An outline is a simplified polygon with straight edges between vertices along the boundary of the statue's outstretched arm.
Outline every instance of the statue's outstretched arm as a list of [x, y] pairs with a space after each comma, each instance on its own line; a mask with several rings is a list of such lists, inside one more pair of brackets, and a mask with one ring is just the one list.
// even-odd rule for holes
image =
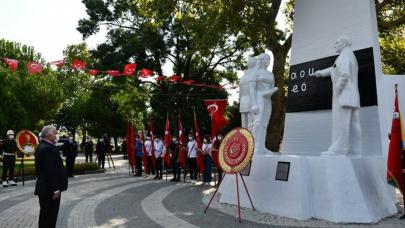
[[331, 76], [331, 74], [333, 67], [331, 67], [321, 70], [316, 71], [315, 74], [316, 77], [327, 77]]

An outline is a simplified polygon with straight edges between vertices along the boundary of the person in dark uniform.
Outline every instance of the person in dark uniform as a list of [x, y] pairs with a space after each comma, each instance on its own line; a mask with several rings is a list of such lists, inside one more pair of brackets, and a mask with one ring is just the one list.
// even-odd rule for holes
[[128, 159], [127, 147], [126, 143], [127, 145], [127, 142], [126, 137], [122, 142], [121, 146], [121, 150], [123, 154], [123, 159]]
[[100, 139], [99, 139], [96, 145], [96, 151], [98, 160], [98, 164], [100, 168], [104, 169], [105, 159], [105, 152], [104, 139], [102, 138]]
[[85, 158], [86, 156], [85, 160], [86, 164], [90, 159], [90, 163], [92, 163], [93, 146], [94, 145], [90, 138], [88, 137], [87, 137], [85, 142], [84, 144]]
[[15, 162], [17, 150], [17, 146], [14, 135], [14, 131], [8, 129], [7, 134], [7, 138], [4, 139], [3, 142], [2, 150], [0, 150], [0, 154], [2, 157], [3, 164], [2, 177], [2, 183], [3, 187], [14, 186], [18, 185], [14, 181], [14, 174]]
[[77, 143], [74, 139], [73, 137], [69, 137], [69, 140], [64, 143], [63, 150], [63, 156], [65, 156], [66, 160], [66, 166], [68, 177], [73, 177], [74, 167], [75, 159], [77, 156], [78, 151], [78, 147]]
[[58, 150], [55, 146], [57, 142], [57, 131], [55, 127], [48, 125], [43, 128], [41, 132], [41, 139], [35, 153], [35, 163], [36, 181], [34, 194], [38, 195], [40, 207], [39, 220], [38, 228], [42, 228], [55, 227], [59, 210], [61, 197], [61, 192], [67, 190], [68, 182], [64, 166]]
[[142, 164], [143, 152], [142, 150], [143, 146], [141, 141], [139, 135], [136, 135], [135, 144], [135, 152], [136, 160], [135, 158], [136, 164], [136, 175], [134, 176], [142, 176]]
[[172, 141], [169, 148], [170, 150], [171, 158], [171, 162], [173, 166], [173, 179], [169, 180], [172, 182], [174, 181], [179, 182], [180, 180], [181, 170], [178, 161], [179, 157], [180, 147], [181, 145], [179, 144], [177, 136], [173, 136]]

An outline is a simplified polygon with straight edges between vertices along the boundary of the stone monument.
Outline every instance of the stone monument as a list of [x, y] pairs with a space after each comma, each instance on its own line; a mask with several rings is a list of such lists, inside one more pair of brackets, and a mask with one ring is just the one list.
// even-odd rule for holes
[[[267, 150], [265, 146], [266, 131], [272, 112], [272, 107], [271, 96], [279, 89], [273, 85], [275, 85], [274, 77], [273, 73], [267, 70], [270, 63], [270, 55], [263, 53], [258, 56], [256, 62], [251, 56], [248, 60], [248, 69], [245, 73], [240, 82], [240, 110], [242, 118], [242, 127], [248, 128], [252, 132], [255, 142], [255, 153], [260, 154], [264, 154]], [[255, 67], [253, 64], [257, 62]]]
[[360, 154], [361, 150], [361, 130], [359, 117], [360, 101], [358, 86], [358, 63], [354, 54], [350, 47], [352, 43], [350, 38], [346, 36], [342, 36], [337, 39], [335, 46], [335, 50], [339, 54], [333, 66], [322, 70], [315, 71], [315, 77], [331, 77], [332, 83], [332, 142], [327, 152], [324, 152], [323, 155], [335, 155]]
[[[300, 0], [295, 2], [293, 34], [290, 64], [287, 111], [281, 153], [266, 153], [265, 149], [255, 150], [249, 175], [244, 178], [257, 211], [302, 220], [313, 218], [342, 223], [374, 223], [385, 217], [394, 215], [397, 211], [392, 187], [386, 183], [386, 155], [388, 148], [388, 135], [391, 126], [394, 95], [394, 84], [398, 84], [399, 88], [405, 88], [405, 80], [403, 76], [384, 76], [381, 67], [376, 13], [374, 0]], [[235, 179], [226, 177], [218, 190], [221, 195], [219, 201], [224, 203], [236, 204]], [[250, 203], [246, 194], [241, 191], [241, 206], [250, 207]], [[342, 48], [339, 57], [332, 47], [337, 38]], [[348, 74], [355, 76], [358, 63], [358, 85], [354, 81], [350, 84]], [[260, 112], [260, 106], [267, 103], [256, 103], [257, 107], [252, 106], [251, 113]], [[324, 151], [348, 156], [320, 156]], [[355, 95], [346, 94], [346, 86], [352, 86]], [[401, 99], [400, 107], [405, 107], [405, 99]], [[405, 96], [405, 89], [401, 89], [399, 96]], [[339, 100], [350, 100], [349, 105]], [[327, 76], [329, 73], [331, 77], [320, 78], [315, 76]], [[338, 39], [343, 34], [348, 35], [343, 39]], [[341, 140], [336, 135], [349, 138]], [[358, 98], [355, 90], [358, 86]], [[278, 171], [283, 170], [282, 176]], [[362, 156], [349, 156], [354, 154]]]

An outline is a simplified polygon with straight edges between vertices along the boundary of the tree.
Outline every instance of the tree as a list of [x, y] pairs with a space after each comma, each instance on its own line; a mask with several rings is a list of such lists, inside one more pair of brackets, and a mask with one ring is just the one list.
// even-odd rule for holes
[[[281, 89], [273, 97], [273, 111], [267, 131], [266, 146], [273, 151], [278, 151], [284, 126], [287, 93], [286, 89], [288, 81], [287, 77], [288, 67], [287, 61], [292, 39], [291, 28], [293, 16], [293, 0], [214, 0], [195, 1], [191, 0], [164, 1], [159, 0], [118, 1], [83, 0], [86, 6], [89, 18], [80, 20], [78, 30], [86, 37], [99, 31], [100, 26], [104, 25], [108, 26], [110, 39], [109, 46], [117, 52], [123, 50], [121, 43], [126, 40], [133, 41], [137, 44], [144, 40], [145, 48], [133, 55], [141, 59], [134, 58], [137, 62], [147, 60], [152, 69], [160, 73], [162, 64], [165, 60], [173, 62], [175, 74], [182, 74], [184, 79], [195, 79], [199, 81], [210, 81], [218, 82], [224, 79], [234, 82], [235, 78], [232, 70], [243, 68], [243, 54], [253, 49], [253, 54], [257, 54], [267, 49], [272, 51], [274, 58], [274, 65], [273, 72], [275, 76], [276, 86]], [[381, 34], [389, 32], [404, 25], [404, 1], [376, 0], [376, 6]], [[283, 13], [287, 19], [285, 29], [281, 30], [277, 22], [277, 17]], [[158, 93], [162, 94], [166, 91], [166, 87], [156, 87], [162, 89]], [[182, 97], [187, 98], [186, 94], [192, 94], [188, 92]]]
[[45, 65], [39, 54], [32, 48], [21, 44], [5, 40], [0, 40], [0, 56], [19, 60], [19, 66], [16, 72], [11, 72], [4, 63], [0, 63], [0, 98], [1, 102], [0, 109], [0, 132], [4, 133], [9, 129], [13, 129], [17, 131], [24, 129], [39, 131], [44, 124], [49, 124], [51, 120], [61, 106], [63, 99], [63, 91], [59, 86], [56, 74], [46, 65], [42, 74], [29, 75], [26, 66], [27, 61], [34, 61], [39, 62]]

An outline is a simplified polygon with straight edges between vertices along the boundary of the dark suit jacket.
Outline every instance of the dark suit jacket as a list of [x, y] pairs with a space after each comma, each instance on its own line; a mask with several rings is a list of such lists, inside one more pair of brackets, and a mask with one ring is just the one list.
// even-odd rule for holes
[[46, 141], [41, 140], [35, 152], [35, 166], [36, 176], [35, 195], [50, 195], [54, 192], [58, 190], [63, 191], [67, 189], [68, 181], [66, 172], [64, 167], [63, 162], [57, 149], [54, 145]]

